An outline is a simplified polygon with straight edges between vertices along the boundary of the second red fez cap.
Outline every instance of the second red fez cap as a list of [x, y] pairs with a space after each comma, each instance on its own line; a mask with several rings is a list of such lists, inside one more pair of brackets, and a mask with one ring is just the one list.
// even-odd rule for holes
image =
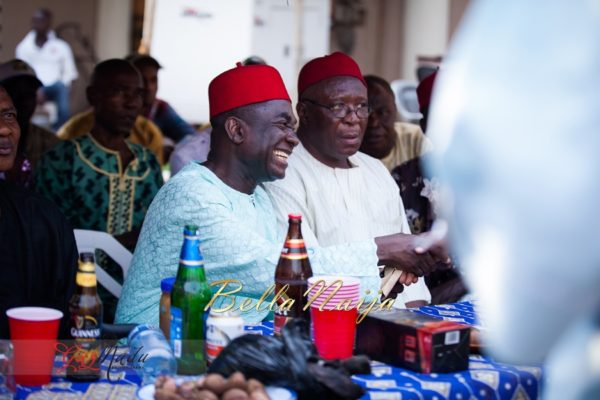
[[430, 101], [434, 83], [437, 75], [437, 71], [435, 71], [420, 82], [416, 89], [417, 93], [417, 96], [419, 104], [420, 111], [424, 110], [424, 108], [429, 106]]
[[303, 66], [299, 74], [298, 85], [298, 95], [300, 95], [309, 87], [325, 79], [341, 76], [345, 76], [354, 77], [360, 80], [366, 87], [366, 83], [358, 65], [350, 56], [340, 52], [335, 52], [330, 55], [313, 59]]
[[291, 101], [279, 72], [273, 67], [266, 65], [254, 65], [244, 66], [238, 63], [236, 67], [222, 73], [213, 79], [209, 85], [209, 105], [211, 118], [222, 113], [243, 106], [273, 100], [284, 100]]

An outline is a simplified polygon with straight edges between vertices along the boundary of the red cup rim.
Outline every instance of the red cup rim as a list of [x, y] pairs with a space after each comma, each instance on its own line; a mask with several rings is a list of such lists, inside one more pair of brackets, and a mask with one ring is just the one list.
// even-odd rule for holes
[[6, 314], [9, 318], [17, 320], [37, 322], [57, 320], [63, 318], [63, 313], [60, 311], [55, 309], [42, 307], [17, 307], [6, 310]]
[[342, 296], [355, 295], [359, 295], [361, 291], [357, 290], [353, 290], [343, 291], [341, 290], [337, 292], [329, 291], [325, 291], [319, 294], [319, 292], [317, 291], [311, 291], [308, 293], [310, 297], [312, 297], [318, 294], [320, 298], [321, 297], [328, 297], [328, 296], [333, 294], [334, 297]]
[[354, 277], [348, 276], [330, 276], [325, 275], [321, 276], [315, 276], [308, 278], [308, 284], [310, 285], [316, 282], [321, 280], [325, 281], [325, 284], [328, 285], [338, 280], [342, 280], [343, 284], [343, 287], [356, 286], [360, 285], [360, 279]]

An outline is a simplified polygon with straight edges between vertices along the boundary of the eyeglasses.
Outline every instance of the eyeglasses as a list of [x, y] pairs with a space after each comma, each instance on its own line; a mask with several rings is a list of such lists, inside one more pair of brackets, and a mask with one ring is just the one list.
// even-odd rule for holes
[[352, 112], [355, 112], [358, 118], [363, 119], [368, 118], [371, 111], [371, 108], [366, 104], [360, 104], [355, 107], [353, 107], [344, 103], [336, 103], [332, 105], [326, 105], [322, 104], [310, 99], [303, 99], [300, 101], [305, 101], [312, 104], [329, 110], [335, 118], [343, 119]]

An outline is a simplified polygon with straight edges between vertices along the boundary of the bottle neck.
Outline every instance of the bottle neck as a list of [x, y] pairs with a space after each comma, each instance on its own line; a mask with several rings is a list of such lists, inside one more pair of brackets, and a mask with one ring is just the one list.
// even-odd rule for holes
[[307, 253], [305, 243], [302, 236], [301, 229], [301, 220], [294, 219], [290, 219], [288, 231], [281, 256], [288, 259], [303, 259], [307, 258]]
[[97, 292], [97, 280], [95, 272], [83, 271], [79, 269], [76, 275], [76, 294], [82, 294], [95, 295]]
[[290, 219], [289, 221], [289, 225], [286, 239], [303, 239], [303, 237], [301, 231], [301, 220], [297, 219]]
[[184, 242], [182, 247], [177, 275], [177, 279], [181, 278], [194, 276], [205, 280], [204, 261], [200, 249], [200, 241], [198, 236], [192, 236], [184, 235]]

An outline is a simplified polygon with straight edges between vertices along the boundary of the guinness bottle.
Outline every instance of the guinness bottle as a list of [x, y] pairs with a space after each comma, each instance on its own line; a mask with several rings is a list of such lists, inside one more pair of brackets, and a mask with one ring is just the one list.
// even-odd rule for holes
[[302, 310], [307, 302], [304, 295], [307, 290], [307, 279], [312, 277], [312, 272], [301, 230], [301, 215], [297, 214], [289, 214], [288, 217], [289, 226], [287, 235], [281, 255], [275, 271], [275, 294], [277, 295], [284, 288], [283, 295], [277, 297], [277, 306], [274, 312], [274, 331], [275, 335], [280, 335], [283, 327], [291, 318], [303, 318], [309, 321], [310, 317], [309, 310]]
[[193, 375], [202, 373], [206, 370], [205, 347], [205, 309], [212, 296], [211, 290], [206, 280], [203, 258], [200, 249], [200, 238], [197, 226], [187, 225], [184, 229], [184, 239], [181, 251], [179, 266], [171, 294], [171, 304], [170, 341], [177, 363], [177, 373], [185, 375]]
[[70, 355], [71, 361], [67, 370], [67, 379], [81, 381], [92, 381], [100, 378], [100, 358], [102, 350], [101, 334], [103, 315], [103, 308], [102, 303], [97, 293], [97, 285], [94, 256], [92, 252], [82, 252], [80, 256], [78, 269], [76, 277], [76, 290], [69, 302], [69, 310], [71, 315], [70, 324], [70, 334], [73, 341], [72, 346], [73, 351]]

